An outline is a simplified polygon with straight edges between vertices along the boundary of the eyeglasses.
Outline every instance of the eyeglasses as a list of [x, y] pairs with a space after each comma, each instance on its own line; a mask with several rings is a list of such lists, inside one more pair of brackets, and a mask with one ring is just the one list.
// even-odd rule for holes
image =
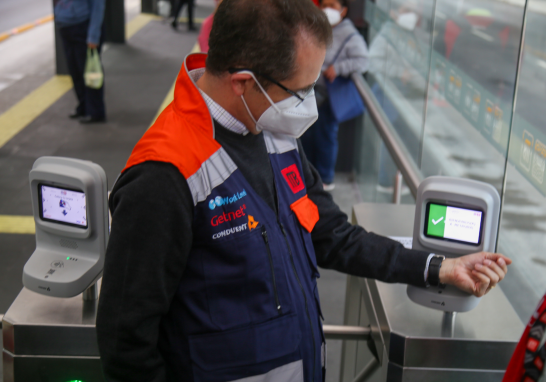
[[278, 86], [286, 92], [292, 96], [297, 97], [302, 103], [306, 97], [312, 92], [318, 80], [318, 79], [311, 85], [303, 90], [295, 91], [291, 90], [287, 88], [283, 85], [269, 76], [248, 68], [231, 68], [227, 70], [231, 74], [244, 71], [249, 71], [262, 77], [274, 84]]

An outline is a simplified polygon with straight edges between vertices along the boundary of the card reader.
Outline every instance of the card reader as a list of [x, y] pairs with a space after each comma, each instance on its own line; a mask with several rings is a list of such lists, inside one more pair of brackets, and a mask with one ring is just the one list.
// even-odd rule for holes
[[[500, 211], [500, 198], [496, 189], [489, 184], [473, 180], [439, 176], [434, 176], [426, 179], [420, 184], [417, 194], [413, 239], [413, 249], [425, 251], [450, 258], [483, 251], [495, 252]], [[463, 312], [470, 311], [478, 305], [480, 299], [453, 286], [447, 285], [446, 287], [434, 286], [423, 288], [408, 285], [407, 292], [410, 299], [416, 303], [431, 308], [451, 312]]]
[[35, 292], [54, 297], [73, 297], [83, 292], [101, 276], [109, 233], [107, 199], [107, 178], [103, 169], [98, 165], [89, 161], [57, 157], [40, 157], [34, 164], [29, 176], [33, 211], [36, 229], [36, 249], [24, 267], [23, 276], [23, 283], [25, 287]]

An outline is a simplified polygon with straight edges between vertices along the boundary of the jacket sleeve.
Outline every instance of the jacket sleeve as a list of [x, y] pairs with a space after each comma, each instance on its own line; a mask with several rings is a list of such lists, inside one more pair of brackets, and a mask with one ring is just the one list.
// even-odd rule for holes
[[340, 57], [334, 64], [334, 68], [338, 76], [348, 77], [354, 73], [362, 73], [368, 71], [368, 51], [367, 46], [363, 38], [360, 34], [356, 34], [346, 44], [344, 49], [346, 53], [345, 55], [340, 55]]
[[88, 29], [87, 39], [87, 43], [99, 44], [104, 16], [105, 8], [105, 0], [91, 0], [91, 8], [90, 21]]
[[399, 243], [391, 239], [368, 232], [363, 227], [349, 224], [347, 215], [340, 210], [329, 193], [323, 190], [323, 185], [318, 173], [307, 160], [300, 143], [299, 150], [302, 160], [302, 165], [309, 198], [317, 205], [320, 217], [312, 232], [312, 237], [318, 265], [323, 268], [334, 269], [338, 271], [356, 276], [376, 279], [392, 283], [404, 283], [419, 286], [425, 286], [424, 273], [429, 252], [406, 249]]
[[192, 241], [193, 202], [187, 182], [176, 168], [171, 163], [147, 162], [131, 168], [120, 177], [113, 190], [109, 201], [112, 214], [111, 233], [106, 254], [97, 319], [97, 336], [103, 369], [107, 382], [164, 382], [166, 378], [164, 361], [157, 347], [161, 318], [166, 315], [185, 268]]

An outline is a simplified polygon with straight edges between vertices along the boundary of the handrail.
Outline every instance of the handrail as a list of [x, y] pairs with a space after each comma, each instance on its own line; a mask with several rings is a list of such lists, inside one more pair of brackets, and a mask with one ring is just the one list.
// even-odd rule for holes
[[418, 166], [412, 158], [396, 131], [383, 111], [371, 89], [360, 73], [353, 73], [352, 78], [362, 98], [368, 113], [392, 158], [402, 175], [413, 196], [416, 197], [419, 185], [424, 178], [421, 173]]

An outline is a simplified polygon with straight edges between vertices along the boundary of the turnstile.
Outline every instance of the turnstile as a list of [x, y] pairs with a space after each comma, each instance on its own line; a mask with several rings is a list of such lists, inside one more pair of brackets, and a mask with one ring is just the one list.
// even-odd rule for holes
[[3, 382], [105, 382], [102, 373], [95, 329], [95, 319], [98, 300], [84, 300], [81, 295], [64, 299], [44, 296], [23, 288], [20, 293], [3, 318], [2, 328], [3, 340]]
[[[443, 312], [434, 310], [415, 304], [407, 297], [405, 285], [384, 283], [374, 280], [348, 276], [345, 309], [344, 325], [371, 326], [373, 343], [377, 352], [379, 367], [366, 381], [409, 382], [500, 382], [524, 327], [500, 288], [495, 288], [484, 297], [479, 306], [470, 312], [458, 314], [452, 338], [442, 336]], [[353, 208], [353, 223], [381, 235], [400, 238], [412, 239], [415, 206], [406, 205], [361, 203]], [[359, 373], [374, 358], [365, 341], [345, 341], [343, 346], [340, 382], [352, 382]]]

